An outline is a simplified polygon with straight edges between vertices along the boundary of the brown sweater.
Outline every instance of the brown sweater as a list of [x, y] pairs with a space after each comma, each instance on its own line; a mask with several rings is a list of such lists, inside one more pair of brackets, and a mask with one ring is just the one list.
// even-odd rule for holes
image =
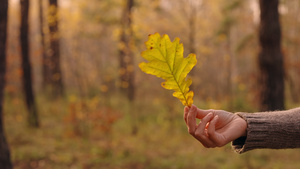
[[294, 148], [300, 148], [300, 108], [295, 108], [297, 109], [293, 109], [285, 111], [280, 111], [257, 113], [236, 113], [241, 117], [246, 120], [247, 124], [248, 124], [247, 129], [247, 137], [241, 137], [237, 139], [232, 142], [232, 146], [237, 153], [243, 153], [250, 150], [261, 148], [279, 149]]

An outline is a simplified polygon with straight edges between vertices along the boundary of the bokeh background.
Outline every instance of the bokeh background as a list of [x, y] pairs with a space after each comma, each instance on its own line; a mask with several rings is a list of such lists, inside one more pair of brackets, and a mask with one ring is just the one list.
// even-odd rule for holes
[[[193, 80], [194, 104], [203, 109], [223, 109], [233, 112], [255, 112], [260, 111], [258, 74], [258, 56], [260, 48], [258, 37], [258, 29], [260, 21], [260, 9], [258, 0], [126, 0], [58, 0], [58, 7], [49, 5], [49, 0], [30, 0], [29, 11], [29, 53], [34, 100], [33, 101], [35, 116], [28, 115], [34, 110], [26, 108], [22, 77], [23, 75], [20, 37], [21, 9], [19, 0], [9, 0], [9, 7], [7, 50], [7, 66], [3, 116], [6, 139], [9, 145], [14, 168], [25, 169], [150, 169], [179, 169], [192, 168], [229, 169], [295, 169], [300, 168], [300, 150], [254, 150], [241, 155], [234, 152], [229, 144], [222, 148], [206, 149], [192, 137], [188, 133], [182, 117], [184, 106], [168, 91], [159, 86], [162, 80], [140, 71], [137, 64], [144, 61], [140, 54], [144, 50], [148, 35], [153, 33], [168, 34], [172, 40], [177, 37], [181, 39], [185, 49], [184, 56], [195, 52], [198, 62], [190, 76]], [[280, 0], [278, 8], [282, 33], [281, 46], [284, 61], [285, 83], [285, 109], [299, 106], [300, 92], [300, 64], [299, 60], [300, 30], [300, 0]], [[58, 60], [53, 62], [46, 59], [57, 54]]]

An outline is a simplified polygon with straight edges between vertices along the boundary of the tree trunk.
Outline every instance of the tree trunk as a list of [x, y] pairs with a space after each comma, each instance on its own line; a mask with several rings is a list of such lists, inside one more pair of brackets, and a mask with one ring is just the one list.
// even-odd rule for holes
[[[193, 53], [196, 54], [195, 42], [196, 32], [197, 13], [197, 5], [196, 7], [194, 3], [189, 2], [190, 7], [189, 10], [189, 16], [188, 20], [189, 30], [189, 53]], [[195, 75], [195, 69], [196, 68], [192, 69], [189, 75], [192, 79]], [[190, 90], [195, 90], [195, 85], [197, 84], [192, 83], [190, 87]]]
[[3, 115], [3, 111], [4, 91], [5, 81], [6, 61], [6, 44], [7, 30], [7, 26], [8, 0], [0, 0], [0, 51], [0, 168], [3, 169], [13, 169], [10, 157], [10, 153], [8, 145], [6, 141], [4, 132]]
[[59, 39], [60, 39], [58, 27], [58, 5], [57, 0], [49, 0], [49, 9], [48, 20], [50, 35], [50, 49], [48, 54], [50, 59], [45, 61], [48, 66], [48, 63], [51, 71], [50, 80], [50, 88], [53, 96], [62, 96], [64, 92], [63, 89], [62, 75], [60, 61], [60, 46]]
[[121, 32], [120, 41], [119, 62], [120, 69], [119, 71], [121, 92], [127, 96], [130, 101], [134, 101], [134, 95], [135, 91], [134, 86], [134, 58], [132, 50], [133, 41], [132, 38], [133, 34], [131, 25], [132, 23], [132, 19], [131, 10], [134, 4], [134, 0], [127, 0], [122, 16], [121, 24], [122, 28]]
[[284, 109], [284, 77], [283, 56], [281, 50], [281, 32], [279, 18], [278, 8], [279, 0], [260, 0], [261, 19], [260, 23], [259, 34], [259, 41], [261, 46], [261, 50], [258, 56], [259, 60], [260, 75], [259, 80], [259, 84], [261, 85], [260, 94], [260, 103], [262, 111], [271, 110], [279, 110]]
[[29, 0], [21, 0], [21, 23], [20, 32], [21, 50], [22, 56], [23, 84], [23, 89], [25, 94], [25, 98], [26, 104], [28, 111], [28, 122], [29, 126], [33, 127], [37, 127], [39, 126], [37, 109], [36, 108], [34, 94], [33, 95], [32, 81], [31, 68], [29, 56], [29, 47], [28, 30], [29, 26], [28, 25], [29, 3]]
[[39, 8], [39, 20], [40, 24], [39, 27], [40, 31], [40, 35], [41, 39], [40, 38], [41, 43], [42, 59], [42, 81], [43, 89], [46, 90], [47, 90], [47, 85], [50, 84], [51, 80], [51, 76], [50, 72], [51, 72], [49, 64], [49, 57], [47, 56], [46, 49], [45, 37], [44, 24], [43, 6], [43, 0], [39, 0], [38, 2]]
[[231, 49], [231, 44], [232, 46], [231, 39], [231, 33], [230, 35], [231, 29], [231, 25], [228, 29], [226, 46], [227, 54], [226, 59], [225, 57], [225, 62], [227, 62], [227, 71], [226, 80], [227, 82], [226, 87], [228, 98], [228, 108], [229, 110], [233, 110], [234, 109], [233, 94], [233, 89], [232, 84], [233, 86], [232, 79], [233, 59], [233, 53]]

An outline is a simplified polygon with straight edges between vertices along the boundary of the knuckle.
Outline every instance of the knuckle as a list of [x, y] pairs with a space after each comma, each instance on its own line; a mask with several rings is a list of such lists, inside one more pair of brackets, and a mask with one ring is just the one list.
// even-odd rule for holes
[[216, 110], [212, 109], [208, 109], [209, 112], [214, 112]]
[[196, 133], [194, 137], [201, 142], [206, 142], [207, 141], [207, 137], [205, 135], [201, 134], [197, 134], [196, 136]]
[[204, 135], [202, 131], [198, 130], [197, 131], [196, 133], [195, 131], [195, 136], [201, 139], [205, 138], [204, 137]]
[[188, 113], [187, 116], [187, 118], [192, 119], [194, 117], [192, 113]]
[[195, 133], [195, 137], [200, 138], [198, 139], [203, 139], [203, 137], [201, 133]]
[[213, 130], [214, 129], [208, 128], [207, 132], [210, 137], [214, 137], [215, 135], [215, 131]]
[[194, 135], [195, 135], [194, 131], [189, 128], [188, 131], [189, 134]]
[[209, 120], [211, 117], [212, 116], [206, 116], [201, 120], [200, 124], [203, 123], [205, 123], [206, 124]]
[[209, 109], [210, 113], [213, 113], [211, 114], [215, 115], [216, 110], [214, 109]]

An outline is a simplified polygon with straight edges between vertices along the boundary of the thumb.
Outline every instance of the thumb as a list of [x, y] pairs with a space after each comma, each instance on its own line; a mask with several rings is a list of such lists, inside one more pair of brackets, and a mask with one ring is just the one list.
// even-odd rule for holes
[[197, 112], [196, 116], [198, 119], [202, 119], [203, 118], [209, 113], [213, 113], [214, 115], [214, 110], [210, 109], [211, 110], [204, 110], [197, 108]]

